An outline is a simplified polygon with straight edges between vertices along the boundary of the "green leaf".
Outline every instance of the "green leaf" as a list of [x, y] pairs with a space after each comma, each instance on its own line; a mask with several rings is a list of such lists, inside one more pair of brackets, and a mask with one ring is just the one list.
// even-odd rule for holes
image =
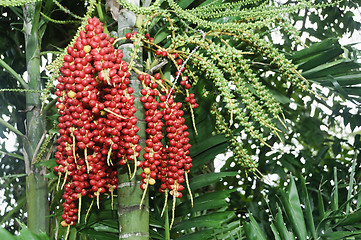
[[360, 96], [361, 94], [361, 87], [345, 87], [344, 89], [347, 94], [349, 95], [353, 95]]
[[50, 172], [46, 174], [45, 173], [45, 177], [51, 179], [55, 179], [59, 177], [53, 173], [55, 172]]
[[57, 159], [53, 158], [52, 159], [41, 161], [36, 163], [35, 165], [36, 167], [45, 166], [49, 169], [52, 168], [57, 165], [56, 160]]
[[[192, 171], [194, 171], [202, 167], [210, 161], [214, 159], [218, 154], [224, 153], [227, 148], [230, 145], [226, 142], [224, 142], [210, 148], [207, 150], [193, 157], [192, 165], [193, 163]], [[195, 145], [192, 145], [192, 149]]]
[[20, 233], [19, 238], [23, 240], [39, 240], [39, 238], [27, 228], [25, 224], [21, 224], [22, 228], [20, 231]]
[[171, 79], [171, 67], [168, 63], [166, 66], [161, 69], [161, 71], [163, 75], [166, 79]]
[[302, 195], [304, 199], [305, 206], [306, 222], [313, 238], [316, 239], [317, 239], [317, 235], [315, 227], [314, 220], [312, 215], [312, 211], [310, 202], [307, 189], [306, 186], [305, 180], [303, 176], [300, 177], [301, 181]]
[[95, 240], [100, 240], [98, 239], [105, 240], [111, 240], [118, 239], [118, 234], [111, 233], [105, 232], [99, 232], [92, 229], [87, 228], [87, 229], [82, 230], [81, 233], [88, 236], [90, 239]]
[[307, 237], [307, 231], [301, 206], [298, 193], [295, 182], [293, 176], [291, 176], [290, 182], [287, 189], [287, 193], [286, 194], [283, 190], [282, 193], [282, 198], [284, 206], [285, 209], [289, 220], [290, 220], [292, 227], [298, 239], [306, 239]]
[[205, 215], [192, 218], [184, 220], [173, 227], [172, 230], [182, 230], [200, 227], [218, 228], [221, 227], [222, 223], [235, 214], [231, 211], [226, 211], [224, 212], [217, 212]]
[[149, 235], [152, 239], [156, 239], [163, 240], [165, 239], [163, 235], [156, 231], [150, 228], [149, 231]]
[[208, 186], [217, 182], [222, 178], [224, 177], [231, 176], [235, 176], [239, 173], [235, 172], [220, 172], [218, 173], [212, 173], [204, 174], [196, 176], [191, 179], [190, 187], [192, 190], [196, 190], [206, 186]]
[[351, 225], [355, 223], [357, 223], [361, 221], [361, 209], [358, 209], [358, 210], [354, 212], [347, 215], [337, 223], [337, 226], [344, 226]]
[[93, 229], [99, 232], [106, 232], [119, 233], [119, 230], [116, 228], [111, 227], [100, 223], [96, 223], [92, 225]]
[[[333, 79], [339, 83], [339, 85], [344, 87], [347, 86], [352, 85], [356, 85], [360, 83], [361, 74], [357, 72], [353, 72], [348, 74], [343, 74], [339, 76], [333, 76]], [[312, 78], [312, 82], [313, 81], [317, 82], [325, 86], [332, 86], [332, 84], [330, 81], [328, 76], [324, 76], [322, 77], [316, 78]]]
[[179, 238], [176, 239], [178, 240], [203, 240], [212, 239], [212, 235], [214, 231], [215, 230], [209, 229], [205, 230], [195, 232], [188, 234], [185, 235]]
[[119, 226], [118, 221], [114, 221], [113, 219], [106, 219], [102, 220], [99, 222], [114, 229], [116, 229], [117, 229], [117, 231]]
[[0, 230], [0, 239], [12, 240], [16, 240], [16, 237], [11, 234], [5, 229], [1, 227]]
[[77, 229], [73, 228], [71, 228], [70, 231], [69, 238], [67, 239], [72, 240], [77, 240], [77, 237], [78, 233]]
[[[91, 212], [90, 210], [90, 213], [87, 219], [87, 224], [91, 225], [100, 221], [100, 220], [107, 219], [114, 219], [115, 222], [117, 220], [116, 216], [117, 216], [115, 211], [113, 210], [105, 210], [103, 207], [101, 211], [94, 208], [94, 205]], [[85, 214], [86, 213], [82, 214], [82, 219], [84, 219], [85, 215]], [[84, 206], [84, 209], [86, 209], [86, 206]]]
[[225, 226], [221, 226], [223, 227], [219, 229], [215, 229], [214, 234], [213, 233], [214, 237], [211, 239], [223, 239], [236, 240], [241, 239], [240, 236], [240, 235], [242, 231], [242, 226], [241, 226], [239, 221], [237, 220], [231, 222]]
[[[164, 223], [158, 219], [156, 219], [151, 213], [149, 217], [149, 222], [150, 226], [156, 227], [159, 228], [164, 228]], [[178, 208], [177, 211], [178, 213]], [[160, 216], [160, 213], [159, 214]]]
[[287, 230], [286, 225], [283, 220], [282, 212], [280, 208], [278, 206], [278, 213], [276, 215], [275, 221], [274, 221], [276, 229], [277, 229], [281, 239], [284, 240], [293, 240], [295, 239], [291, 233]]
[[343, 51], [339, 46], [338, 48], [330, 49], [319, 54], [315, 55], [308, 59], [305, 59], [305, 61], [303, 64], [299, 65], [299, 69], [301, 69], [305, 71], [309, 70], [321, 65], [334, 59], [344, 52]]
[[328, 152], [329, 148], [329, 146], [325, 146], [321, 148], [317, 154], [316, 159], [315, 159], [317, 163], [320, 163], [325, 157]]
[[207, 150], [212, 148], [217, 145], [227, 142], [227, 138], [223, 135], [216, 135], [195, 143], [194, 142], [191, 149], [190, 150], [190, 154], [191, 156], [195, 156]]
[[263, 233], [258, 224], [252, 215], [251, 214], [249, 215], [250, 221], [250, 222], [244, 224], [244, 229], [246, 236], [247, 239], [250, 240], [266, 240], [266, 238]]
[[274, 223], [274, 221], [271, 225], [271, 229], [274, 235], [274, 239], [277, 240], [281, 240], [281, 238]]
[[231, 190], [223, 191], [209, 192], [195, 198], [194, 201], [194, 205], [192, 208], [190, 200], [182, 203], [176, 207], [176, 216], [183, 216], [190, 212], [198, 212], [196, 211], [215, 209], [228, 206], [228, 202], [227, 204], [225, 200], [229, 195], [230, 193], [236, 191], [235, 190]]
[[335, 156], [337, 156], [341, 151], [341, 146], [340, 141], [339, 139], [335, 139], [334, 143], [332, 145], [332, 150]]
[[322, 236], [323, 239], [331, 240], [335, 240], [346, 239], [346, 237], [350, 237], [354, 236], [354, 237], [358, 236], [358, 238], [350, 238], [353, 239], [359, 239], [361, 232], [361, 230], [357, 231], [339, 231], [335, 232], [327, 233]]
[[361, 135], [360, 134], [356, 134], [355, 137], [354, 144], [355, 148], [361, 148], [361, 140], [360, 142]]
[[194, 2], [194, 0], [179, 0], [178, 3], [179, 7], [183, 8], [184, 9]]
[[42, 233], [37, 235], [40, 240], [50, 240], [50, 238], [46, 233]]
[[324, 76], [341, 74], [347, 72], [348, 70], [355, 69], [359, 68], [359, 64], [356, 63], [350, 60], [341, 59], [341, 60], [334, 61], [329, 63], [323, 64], [314, 68], [309, 70], [302, 73], [303, 76], [308, 79], [317, 78]]
[[282, 104], [288, 104], [292, 102], [291, 98], [288, 97], [282, 93], [278, 91], [271, 89], [269, 91], [275, 99], [276, 101], [281, 103]]
[[305, 48], [299, 51], [298, 51], [292, 55], [292, 59], [295, 61], [300, 61], [298, 60], [303, 59], [314, 55], [325, 50], [325, 49], [329, 49], [329, 48], [334, 46], [334, 44], [338, 44], [338, 39], [336, 38], [329, 38], [317, 43], [312, 44], [309, 48]]
[[158, 31], [154, 37], [154, 43], [157, 44], [164, 40], [166, 37], [170, 35], [170, 31], [168, 29], [169, 25], [165, 25], [161, 27]]
[[324, 218], [325, 214], [325, 210], [323, 201], [322, 194], [320, 190], [317, 190], [318, 202], [318, 208], [319, 214], [322, 220]]
[[210, 5], [219, 5], [223, 2], [220, 0], [207, 0], [203, 2], [199, 5], [199, 7], [208, 5], [212, 4]]

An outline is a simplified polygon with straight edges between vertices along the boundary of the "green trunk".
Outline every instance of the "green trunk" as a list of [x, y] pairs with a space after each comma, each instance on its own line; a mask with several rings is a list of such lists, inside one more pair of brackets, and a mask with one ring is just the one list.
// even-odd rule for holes
[[[27, 113], [26, 118], [26, 135], [24, 143], [24, 155], [26, 167], [26, 172], [27, 176], [26, 181], [27, 207], [28, 213], [28, 218], [27, 223], [30, 230], [35, 233], [39, 233], [43, 232], [48, 233], [49, 229], [48, 224], [49, 211], [48, 206], [48, 194], [47, 181], [45, 177], [46, 170], [44, 167], [38, 168], [34, 166], [34, 162], [39, 143], [46, 129], [46, 124], [45, 117], [40, 113], [41, 105], [40, 94], [28, 92], [26, 95], [26, 109]], [[40, 65], [40, 38], [38, 32], [41, 3], [28, 4], [24, 6], [24, 27], [26, 55], [28, 81], [30, 89], [37, 90], [41, 90]]]
[[[149, 212], [148, 195], [146, 195], [141, 208], [139, 207], [142, 197], [144, 191], [140, 189], [141, 180], [140, 173], [143, 171], [139, 168], [137, 173], [133, 179], [130, 181], [127, 167], [123, 167], [119, 170], [118, 179], [118, 208], [119, 230], [120, 232], [119, 239], [137, 240], [144, 240], [149, 239]], [[140, 91], [142, 87], [140, 82], [135, 75], [132, 75], [130, 85], [134, 88], [135, 106], [138, 110], [135, 114], [138, 120], [137, 126], [139, 127], [140, 145], [144, 148], [146, 137], [146, 131], [145, 133], [146, 126], [144, 114], [143, 105], [140, 101], [141, 96]], [[122, 15], [118, 18], [119, 36], [124, 36], [126, 32], [131, 32], [134, 28], [135, 20], [136, 16], [132, 13], [123, 9]], [[123, 51], [123, 59], [128, 62], [129, 62], [133, 46], [132, 42], [131, 44], [125, 44], [120, 47]], [[139, 1], [132, 1], [132, 4], [139, 6]]]

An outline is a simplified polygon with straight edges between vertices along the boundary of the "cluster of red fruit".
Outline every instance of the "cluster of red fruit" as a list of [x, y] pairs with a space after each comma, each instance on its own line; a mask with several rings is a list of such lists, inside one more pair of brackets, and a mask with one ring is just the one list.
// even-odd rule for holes
[[[172, 226], [174, 219], [174, 211], [176, 198], [181, 198], [184, 187], [182, 184], [187, 180], [187, 174], [192, 166], [192, 160], [188, 153], [191, 146], [189, 143], [189, 133], [185, 124], [184, 114], [181, 101], [176, 103], [173, 88], [166, 90], [162, 85], [163, 82], [159, 73], [155, 73], [153, 77], [147, 74], [139, 74], [138, 79], [143, 82], [143, 88], [141, 91], [142, 96], [140, 100], [144, 105], [147, 127], [146, 131], [147, 135], [146, 145], [144, 149], [146, 153], [143, 154], [144, 161], [141, 165], [143, 169], [141, 175], [143, 182], [140, 187], [146, 191], [148, 186], [156, 184], [156, 179], [160, 180], [159, 192], [166, 194], [166, 200], [168, 193], [173, 196], [172, 219], [170, 226]], [[177, 70], [176, 75], [182, 77], [181, 86], [185, 87], [187, 94], [185, 101], [189, 103], [192, 108], [199, 107], [195, 101], [194, 94], [188, 94], [188, 91], [191, 87], [187, 76], [182, 76], [185, 69], [183, 62], [175, 52], [170, 56], [166, 51], [158, 49], [155, 54], [161, 57], [170, 57], [176, 64]], [[157, 89], [160, 83], [160, 91]], [[146, 43], [153, 43], [146, 40]], [[146, 35], [145, 39], [150, 39]], [[166, 134], [164, 139], [163, 132]], [[165, 209], [164, 207], [162, 213]]]
[[107, 191], [112, 194], [117, 187], [117, 170], [113, 160], [123, 165], [139, 156], [141, 148], [138, 144], [139, 138], [136, 133], [140, 129], [136, 126], [137, 118], [133, 115], [136, 111], [134, 104], [133, 88], [128, 87], [130, 75], [127, 62], [122, 60], [123, 55], [121, 50], [115, 50], [112, 44], [115, 40], [107, 36], [103, 31], [102, 23], [96, 17], [88, 20], [89, 24], [85, 26], [85, 31], [81, 31], [73, 47], [67, 47], [68, 55], [65, 56], [63, 65], [60, 69], [61, 76], [58, 77], [58, 81], [56, 94], [59, 98], [57, 106], [60, 114], [59, 121], [60, 134], [56, 155], [57, 165], [54, 170], [64, 177], [65, 192], [63, 196], [64, 200], [63, 205], [64, 209], [62, 226], [74, 225], [78, 217], [77, 204], [80, 198], [86, 196], [99, 199], [99, 195]]
[[[185, 120], [183, 117], [184, 112], [180, 108], [182, 107], [182, 103], [174, 101], [174, 96], [170, 93], [166, 93], [162, 96], [162, 92], [158, 91], [156, 80], [159, 80], [161, 74], [155, 73], [153, 82], [150, 75], [139, 75], [138, 79], [142, 81], [145, 87], [141, 91], [142, 96], [140, 100], [144, 105], [147, 127], [146, 132], [148, 137], [146, 141], [145, 152], [143, 155], [144, 160], [141, 165], [143, 168], [143, 172], [141, 175], [143, 182], [140, 189], [146, 189], [148, 185], [154, 185], [158, 178], [161, 182], [159, 190], [161, 192], [169, 191], [170, 194], [178, 198], [183, 197], [181, 192], [184, 188], [181, 184], [185, 181], [184, 176], [185, 171], [189, 171], [192, 165], [191, 159], [188, 155], [190, 146], [188, 137], [187, 126], [184, 124]], [[163, 126], [165, 125], [166, 138], [167, 142], [162, 143], [163, 137]]]
[[[121, 50], [117, 50], [113, 48], [114, 39], [107, 36], [103, 31], [103, 24], [96, 18], [91, 18], [85, 27], [85, 31], [81, 31], [74, 45], [67, 48], [68, 55], [64, 57], [63, 65], [60, 69], [56, 94], [59, 98], [57, 105], [60, 114], [59, 121], [59, 136], [57, 151], [55, 155], [58, 166], [53, 169], [65, 179], [62, 185], [65, 190], [63, 208], [64, 206], [62, 226], [74, 225], [79, 218], [80, 214], [78, 207], [82, 197], [96, 198], [99, 206], [99, 198], [101, 193], [108, 192], [112, 195], [117, 186], [117, 171], [115, 163], [123, 165], [138, 158], [141, 148], [138, 144], [139, 138], [137, 133], [140, 129], [136, 126], [137, 118], [133, 115], [137, 110], [134, 106], [133, 88], [129, 87], [130, 70], [127, 62], [122, 60], [123, 54]], [[192, 166], [189, 150], [190, 146], [181, 103], [174, 101], [174, 89], [167, 90], [163, 85], [160, 73], [156, 73], [153, 77], [147, 74], [141, 74], [137, 77], [143, 84], [141, 101], [145, 110], [145, 120], [147, 124], [147, 138], [143, 156], [144, 161], [135, 162], [135, 166], [143, 167], [143, 183], [140, 187], [145, 190], [150, 185], [154, 185], [158, 178], [161, 182], [159, 191], [169, 193], [175, 197], [181, 197], [183, 188], [182, 184], [185, 180], [184, 176]], [[177, 53], [170, 56], [176, 60], [179, 76], [184, 70], [181, 59], [177, 57]], [[194, 94], [187, 94], [186, 101], [194, 108], [198, 106], [195, 102]], [[187, 77], [183, 75], [181, 83], [187, 90], [191, 87]], [[152, 42], [148, 34], [140, 38], [147, 43]], [[156, 54], [165, 57], [169, 57], [167, 52], [158, 50]], [[137, 33], [125, 35], [129, 39], [136, 39]], [[166, 132], [166, 139], [162, 134]]]

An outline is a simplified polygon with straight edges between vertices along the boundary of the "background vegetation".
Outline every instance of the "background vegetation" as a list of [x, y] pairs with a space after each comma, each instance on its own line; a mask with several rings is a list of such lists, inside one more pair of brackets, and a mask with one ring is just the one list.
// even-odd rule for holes
[[[193, 167], [190, 174], [190, 184], [194, 197], [193, 208], [188, 193], [177, 202], [175, 223], [172, 229], [168, 227], [171, 211], [161, 218], [164, 200], [155, 188], [149, 191], [149, 237], [153, 239], [294, 239], [358, 239], [361, 233], [360, 158], [359, 152], [361, 145], [359, 131], [361, 124], [359, 105], [361, 101], [359, 51], [352, 45], [340, 46], [339, 39], [359, 31], [361, 26], [354, 18], [354, 11], [360, 7], [358, 3], [343, 0], [329, 6], [325, 1], [305, 1], [280, 3], [271, 1], [202, 1], [182, 0], [177, 2], [171, 1], [157, 1], [146, 8], [139, 9], [122, 1], [123, 5], [139, 14], [153, 17], [144, 30], [154, 37], [157, 45], [167, 48], [173, 43], [187, 56], [200, 45], [187, 67], [194, 76], [192, 91], [196, 96], [199, 106], [194, 113], [198, 136], [194, 130], [190, 111], [186, 117], [191, 134]], [[52, 155], [57, 135], [57, 117], [53, 81], [57, 71], [50, 72], [45, 69], [71, 41], [85, 16], [99, 16], [111, 34], [118, 34], [117, 22], [106, 8], [117, 1], [33, 1], [20, 0], [16, 1], [0, 1], [1, 8], [0, 63], [4, 70], [0, 72], [0, 129], [1, 147], [0, 151], [1, 217], [0, 239], [12, 239], [8, 232], [19, 235], [26, 239], [60, 239], [65, 230], [58, 225], [62, 210], [58, 208], [62, 193], [55, 191], [57, 178], [52, 169], [56, 162]], [[69, 239], [116, 239], [119, 233], [116, 210], [110, 208], [110, 198], [105, 198], [99, 210], [93, 208], [86, 223], [77, 224], [70, 233]], [[272, 106], [258, 94], [263, 88], [270, 94]], [[223, 81], [233, 97], [225, 95], [218, 81]], [[242, 92], [237, 91], [237, 78], [245, 79]], [[249, 106], [261, 109], [266, 114], [258, 117]], [[163, 69], [163, 77], [170, 79], [173, 69]], [[40, 193], [31, 189], [32, 184], [43, 184]], [[144, 65], [155, 57], [144, 53]], [[251, 79], [255, 79], [264, 87], [257, 89]], [[245, 124], [245, 120], [236, 116], [246, 116], [252, 126]], [[31, 211], [37, 212], [37, 219], [31, 220]], [[229, 70], [234, 67], [241, 75], [235, 75]], [[225, 99], [233, 99], [236, 104], [230, 105]], [[292, 66], [296, 66], [302, 77], [298, 76]], [[167, 18], [179, 29], [172, 29]], [[84, 209], [89, 208], [91, 202], [84, 202]], [[208, 34], [204, 40], [199, 29]], [[147, 7], [150, 1], [144, 1], [140, 4]], [[216, 155], [228, 153], [219, 160]], [[38, 128], [31, 125], [36, 118]], [[160, 11], [162, 17], [152, 16]], [[263, 125], [262, 118], [270, 124]]]

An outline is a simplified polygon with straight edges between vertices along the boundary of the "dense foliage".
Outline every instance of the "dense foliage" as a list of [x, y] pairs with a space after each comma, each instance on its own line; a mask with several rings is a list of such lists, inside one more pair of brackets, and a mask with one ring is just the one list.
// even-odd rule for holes
[[[176, 101], [183, 102], [185, 123], [188, 127], [190, 150], [193, 166], [189, 176], [189, 184], [194, 197], [184, 191], [183, 197], [172, 203], [173, 199], [162, 198], [158, 188], [149, 188], [150, 229], [149, 234], [152, 239], [292, 239], [320, 238], [327, 239], [341, 239], [347, 236], [358, 236], [360, 229], [356, 222], [360, 219], [359, 160], [360, 136], [353, 131], [361, 125], [358, 105], [360, 101], [358, 52], [351, 46], [340, 46], [337, 38], [360, 29], [360, 23], [352, 19], [352, 9], [359, 5], [351, 1], [342, 1], [332, 4], [322, 1], [301, 1], [296, 4], [291, 2], [282, 5], [265, 1], [165, 1], [145, 2], [142, 8], [125, 1], [50, 1], [0, 1], [1, 9], [2, 46], [0, 64], [5, 70], [1, 72], [0, 138], [4, 139], [17, 137], [14, 151], [8, 151], [4, 140], [1, 149], [1, 182], [4, 193], [3, 204], [6, 211], [0, 222], [12, 233], [19, 231], [19, 222], [27, 222], [25, 192], [25, 176], [29, 174], [28, 158], [29, 131], [29, 115], [35, 108], [25, 104], [34, 96], [42, 100], [41, 116], [46, 116], [46, 129], [38, 134], [40, 143], [35, 143], [30, 164], [47, 172], [50, 201], [50, 238], [57, 238], [65, 233], [66, 229], [60, 227], [62, 211], [58, 206], [63, 194], [56, 190], [59, 175], [52, 170], [56, 163], [54, 152], [58, 136], [58, 117], [54, 83], [58, 76], [68, 48], [76, 43], [76, 38], [92, 16], [98, 16], [105, 26], [103, 30], [116, 39], [120, 48], [131, 39], [135, 47], [130, 50], [130, 69], [138, 75], [159, 73], [155, 78], [162, 79], [167, 90], [175, 89]], [[75, 225], [70, 232], [69, 238], [100, 239], [115, 239], [119, 233], [116, 210], [112, 208], [113, 196], [105, 196], [97, 210], [91, 200], [83, 200], [81, 218], [88, 220]], [[23, 36], [22, 28], [26, 29], [31, 5], [39, 14], [36, 25], [39, 36], [39, 55], [48, 68], [41, 68], [41, 85], [36, 89], [22, 74], [29, 69], [31, 42]], [[120, 5], [139, 16], [135, 22], [138, 34], [125, 37], [121, 25]], [[182, 63], [187, 63], [183, 78], [179, 78]], [[190, 95], [195, 98], [199, 106], [193, 110]], [[217, 154], [228, 153], [222, 160], [220, 168]], [[31, 234], [24, 226], [21, 235], [26, 236]], [[173, 227], [168, 229], [173, 213], [175, 217]], [[282, 35], [282, 44], [271, 44], [280, 40], [276, 35]], [[158, 57], [165, 51], [166, 58]], [[166, 210], [162, 217], [163, 205]]]

